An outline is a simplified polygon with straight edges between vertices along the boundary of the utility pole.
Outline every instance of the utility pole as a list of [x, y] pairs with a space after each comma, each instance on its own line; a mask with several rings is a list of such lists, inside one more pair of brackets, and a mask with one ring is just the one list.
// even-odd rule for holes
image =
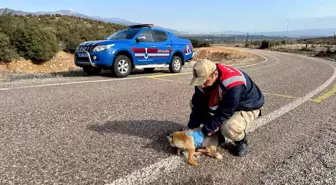
[[254, 38], [254, 43], [255, 41], [255, 36], [256, 30], [254, 28], [254, 34], [253, 32]]
[[288, 31], [289, 21], [290, 20], [286, 19], [287, 21], [287, 25], [286, 36], [286, 40], [285, 44], [287, 45]]
[[271, 48], [271, 43], [272, 37], [271, 39], [272, 36], [270, 32], [269, 33], [269, 46], [267, 47]]
[[222, 32], [221, 35], [221, 37], [222, 43], [226, 43], [224, 41], [224, 37]]
[[247, 32], [246, 42], [245, 46], [248, 47], [248, 34]]

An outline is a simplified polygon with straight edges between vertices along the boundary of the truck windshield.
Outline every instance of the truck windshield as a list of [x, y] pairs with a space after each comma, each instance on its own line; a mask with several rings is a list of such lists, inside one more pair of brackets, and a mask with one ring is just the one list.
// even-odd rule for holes
[[111, 40], [126, 39], [132, 39], [134, 36], [139, 30], [140, 29], [128, 29], [124, 30], [118, 31], [114, 33], [106, 38], [107, 40]]

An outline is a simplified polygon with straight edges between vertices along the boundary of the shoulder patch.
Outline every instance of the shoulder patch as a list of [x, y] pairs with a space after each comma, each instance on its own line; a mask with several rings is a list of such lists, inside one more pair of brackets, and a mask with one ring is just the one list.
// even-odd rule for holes
[[227, 88], [229, 88], [233, 87], [237, 85], [246, 85], [246, 79], [244, 75], [238, 70], [236, 70], [238, 69], [234, 70], [233, 74], [225, 76], [227, 77], [223, 79], [225, 80], [222, 80], [222, 84]]

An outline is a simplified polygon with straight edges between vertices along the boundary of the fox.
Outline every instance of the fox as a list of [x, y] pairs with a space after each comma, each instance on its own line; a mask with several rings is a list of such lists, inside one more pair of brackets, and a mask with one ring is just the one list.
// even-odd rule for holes
[[211, 136], [205, 136], [203, 141], [201, 145], [197, 148], [195, 148], [194, 141], [193, 137], [188, 135], [188, 133], [198, 131], [202, 128], [196, 128], [194, 129], [187, 130], [181, 131], [176, 131], [167, 136], [167, 139], [170, 145], [170, 146], [178, 148], [177, 149], [177, 155], [181, 155], [182, 150], [183, 151], [188, 151], [188, 155], [187, 156], [185, 155], [186, 158], [188, 163], [193, 166], [198, 166], [199, 164], [198, 162], [194, 160], [194, 156], [198, 157], [203, 154], [217, 159], [220, 160], [222, 159], [222, 156], [217, 149], [217, 148], [219, 144], [217, 133]]

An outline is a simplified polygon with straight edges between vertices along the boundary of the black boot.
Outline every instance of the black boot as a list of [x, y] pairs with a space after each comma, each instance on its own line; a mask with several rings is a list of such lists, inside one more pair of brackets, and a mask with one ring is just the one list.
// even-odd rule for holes
[[236, 144], [235, 150], [236, 148], [235, 153], [236, 155], [240, 157], [242, 157], [246, 156], [248, 151], [247, 148], [248, 144], [247, 141], [246, 132], [244, 138], [240, 141], [235, 141], [235, 146]]

